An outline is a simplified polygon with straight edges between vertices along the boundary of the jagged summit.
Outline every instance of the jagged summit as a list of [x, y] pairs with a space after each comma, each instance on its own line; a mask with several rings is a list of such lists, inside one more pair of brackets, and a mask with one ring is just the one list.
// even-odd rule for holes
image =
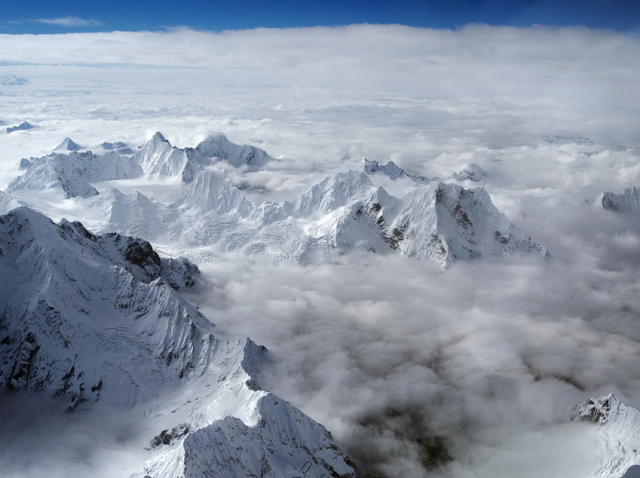
[[165, 176], [178, 176], [185, 182], [190, 182], [194, 180], [198, 173], [208, 166], [219, 161], [223, 161], [236, 168], [245, 167], [250, 170], [257, 170], [272, 158], [261, 149], [246, 145], [237, 145], [229, 141], [224, 134], [220, 133], [213, 134], [193, 148], [180, 149], [172, 146], [158, 131], [134, 156], [142, 168], [145, 174]]
[[488, 176], [488, 173], [478, 165], [474, 163], [470, 163], [464, 167], [461, 171], [454, 173], [453, 178], [458, 181], [463, 182], [465, 181], [480, 182], [484, 181]]
[[169, 141], [165, 139], [165, 138], [161, 132], [157, 132], [153, 134], [151, 139], [149, 140], [152, 141], [157, 141], [169, 143]]
[[7, 133], [11, 133], [15, 131], [20, 131], [29, 130], [35, 128], [28, 121], [24, 121], [24, 122], [16, 126], [11, 127], [7, 127], [6, 130]]
[[237, 168], [245, 167], [251, 170], [253, 170], [263, 167], [266, 163], [272, 159], [264, 150], [250, 145], [238, 145], [230, 142], [223, 133], [215, 133], [210, 135], [195, 148], [195, 156], [200, 163], [204, 160], [207, 162], [224, 161]]
[[600, 439], [599, 450], [594, 450], [593, 455], [599, 458], [599, 468], [593, 476], [615, 478], [632, 476], [637, 473], [640, 462], [640, 411], [625, 405], [612, 394], [591, 398], [573, 408], [572, 420], [590, 422], [598, 426], [598, 435]]
[[156, 132], [139, 151], [135, 153], [134, 158], [141, 168], [143, 173], [147, 175], [172, 176], [180, 176], [184, 181], [192, 180], [190, 169], [189, 160], [184, 151], [174, 147], [164, 137], [160, 132]]
[[286, 402], [260, 389], [255, 376], [266, 351], [248, 339], [226, 342], [215, 338], [211, 323], [176, 293], [174, 287], [191, 287], [197, 269], [187, 261], [160, 258], [148, 242], [116, 234], [94, 235], [77, 222], [62, 221], [58, 226], [40, 214], [23, 207], [0, 217], [0, 266], [3, 293], [0, 297], [0, 388], [55, 395], [65, 400], [68, 411], [81, 407], [107, 406], [112, 413], [132, 409], [139, 418], [142, 429], [151, 430], [143, 467], [134, 476], [200, 478], [204, 476], [259, 476], [295, 478], [303, 468], [311, 477], [336, 476], [355, 478], [355, 470], [333, 441], [328, 431]]
[[420, 183], [429, 182], [430, 179], [422, 176], [412, 175], [409, 174], [401, 168], [396, 165], [392, 160], [381, 166], [378, 161], [365, 159], [364, 157], [363, 162], [363, 171], [367, 174], [381, 174], [386, 176], [395, 181], [395, 180], [403, 178], [408, 178]]
[[83, 148], [68, 137], [67, 137], [53, 150], [56, 151], [60, 152], [71, 151], [77, 151]]
[[625, 189], [622, 194], [617, 195], [611, 192], [601, 192], [593, 201], [593, 207], [619, 212], [628, 213], [637, 210], [640, 206], [640, 190], [636, 187]]
[[123, 142], [118, 141], [116, 142], [104, 142], [99, 146], [105, 151], [115, 151], [121, 154], [125, 155], [134, 154], [133, 149], [129, 148], [127, 144]]
[[79, 153], [82, 148], [67, 137], [55, 150], [56, 154], [39, 158], [23, 159], [20, 163], [20, 169], [26, 169], [25, 175], [14, 180], [11, 187], [12, 191], [34, 191], [62, 187], [67, 197], [87, 197], [97, 194], [91, 183], [114, 180], [135, 178], [143, 175], [154, 176], [179, 177], [184, 183], [190, 183], [201, 172], [215, 161], [226, 161], [236, 167], [245, 166], [250, 169], [256, 169], [271, 159], [263, 150], [249, 146], [241, 146], [230, 143], [222, 133], [211, 136], [195, 148], [180, 149], [175, 147], [158, 131], [135, 153], [122, 142], [104, 143], [100, 146], [101, 154], [95, 154], [91, 152]]
[[368, 201], [376, 190], [368, 176], [364, 173], [353, 171], [347, 171], [327, 178], [315, 185], [290, 206], [291, 214], [297, 217], [318, 217], [357, 202]]
[[215, 211], [216, 214], [222, 215], [231, 213], [235, 213], [240, 217], [246, 217], [254, 211], [255, 206], [247, 200], [240, 190], [235, 187], [229, 180], [209, 171], [204, 171], [196, 176], [195, 180], [191, 183], [182, 197], [174, 203], [176, 207], [180, 207], [194, 211], [205, 212]]
[[90, 183], [95, 182], [136, 177], [141, 174], [141, 169], [132, 158], [120, 155], [115, 152], [110, 152], [103, 155], [96, 155], [90, 152], [72, 152], [68, 154], [55, 154], [39, 158], [35, 158], [21, 162], [21, 167], [26, 169], [24, 174], [14, 179], [7, 188], [7, 192], [14, 193], [22, 193], [28, 191], [34, 191], [60, 189], [67, 198], [80, 197], [90, 197], [99, 194]]

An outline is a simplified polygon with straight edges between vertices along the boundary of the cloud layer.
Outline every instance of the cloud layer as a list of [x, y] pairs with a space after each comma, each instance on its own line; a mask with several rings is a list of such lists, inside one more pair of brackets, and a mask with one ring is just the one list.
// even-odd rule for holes
[[[496, 94], [509, 95], [525, 92], [535, 97], [590, 95], [594, 103], [613, 100], [638, 101], [636, 85], [638, 81], [640, 43], [636, 38], [609, 31], [595, 31], [582, 28], [532, 28], [522, 29], [473, 25], [456, 31], [423, 29], [394, 25], [353, 25], [339, 28], [263, 29], [215, 33], [179, 28], [163, 32], [119, 32], [59, 35], [0, 35], [0, 61], [41, 64], [133, 64], [151, 66], [173, 66], [224, 69], [244, 84], [280, 84], [308, 86], [364, 88], [368, 90], [420, 92], [435, 97]], [[87, 20], [68, 18], [50, 20], [61, 23]]]

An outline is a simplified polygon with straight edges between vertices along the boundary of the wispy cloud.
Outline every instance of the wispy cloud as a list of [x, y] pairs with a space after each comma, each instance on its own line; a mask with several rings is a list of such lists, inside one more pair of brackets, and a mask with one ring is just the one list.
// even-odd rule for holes
[[102, 25], [102, 22], [94, 20], [88, 20], [76, 17], [68, 16], [69, 17], [53, 18], [44, 18], [32, 20], [34, 22], [53, 25], [56, 25], [64, 27], [83, 27], [98, 26]]

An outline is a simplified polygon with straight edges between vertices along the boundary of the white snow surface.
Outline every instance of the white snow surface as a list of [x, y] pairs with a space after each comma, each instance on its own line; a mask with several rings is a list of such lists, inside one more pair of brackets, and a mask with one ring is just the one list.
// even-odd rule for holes
[[598, 425], [598, 446], [593, 453], [599, 465], [597, 471], [588, 478], [618, 478], [630, 476], [637, 472], [637, 467], [640, 463], [640, 410], [627, 406], [612, 394], [604, 396], [592, 398], [577, 406], [573, 413], [573, 419], [577, 421], [588, 421]]
[[284, 401], [260, 389], [255, 379], [265, 351], [248, 339], [228, 343], [213, 336], [213, 324], [179, 297], [173, 287], [190, 287], [195, 268], [186, 261], [160, 259], [148, 243], [114, 234], [95, 236], [78, 223], [63, 221], [58, 224], [24, 206], [0, 217], [1, 317], [0, 357], [1, 385], [6, 388], [62, 396], [69, 411], [90, 403], [134, 410], [158, 434], [150, 442], [143, 468], [135, 476], [167, 477], [244, 476], [288, 477], [307, 476], [355, 476], [355, 472], [326, 429]]

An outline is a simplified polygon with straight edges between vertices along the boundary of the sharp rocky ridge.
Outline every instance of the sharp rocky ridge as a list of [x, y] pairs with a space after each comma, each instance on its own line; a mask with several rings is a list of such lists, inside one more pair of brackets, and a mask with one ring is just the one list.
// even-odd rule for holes
[[57, 395], [68, 409], [105, 405], [135, 410], [157, 432], [150, 436], [143, 467], [133, 476], [202, 478], [210, 476], [252, 476], [281, 477], [313, 476], [355, 477], [355, 469], [325, 429], [284, 400], [260, 389], [256, 377], [266, 350], [247, 339], [227, 343], [215, 337], [213, 325], [177, 294], [176, 289], [193, 286], [198, 269], [186, 260], [161, 259], [148, 242], [115, 234], [94, 235], [77, 222], [62, 221], [58, 226], [46, 217], [24, 206], [0, 217], [0, 265], [2, 281], [0, 304], [0, 386], [9, 390]]

